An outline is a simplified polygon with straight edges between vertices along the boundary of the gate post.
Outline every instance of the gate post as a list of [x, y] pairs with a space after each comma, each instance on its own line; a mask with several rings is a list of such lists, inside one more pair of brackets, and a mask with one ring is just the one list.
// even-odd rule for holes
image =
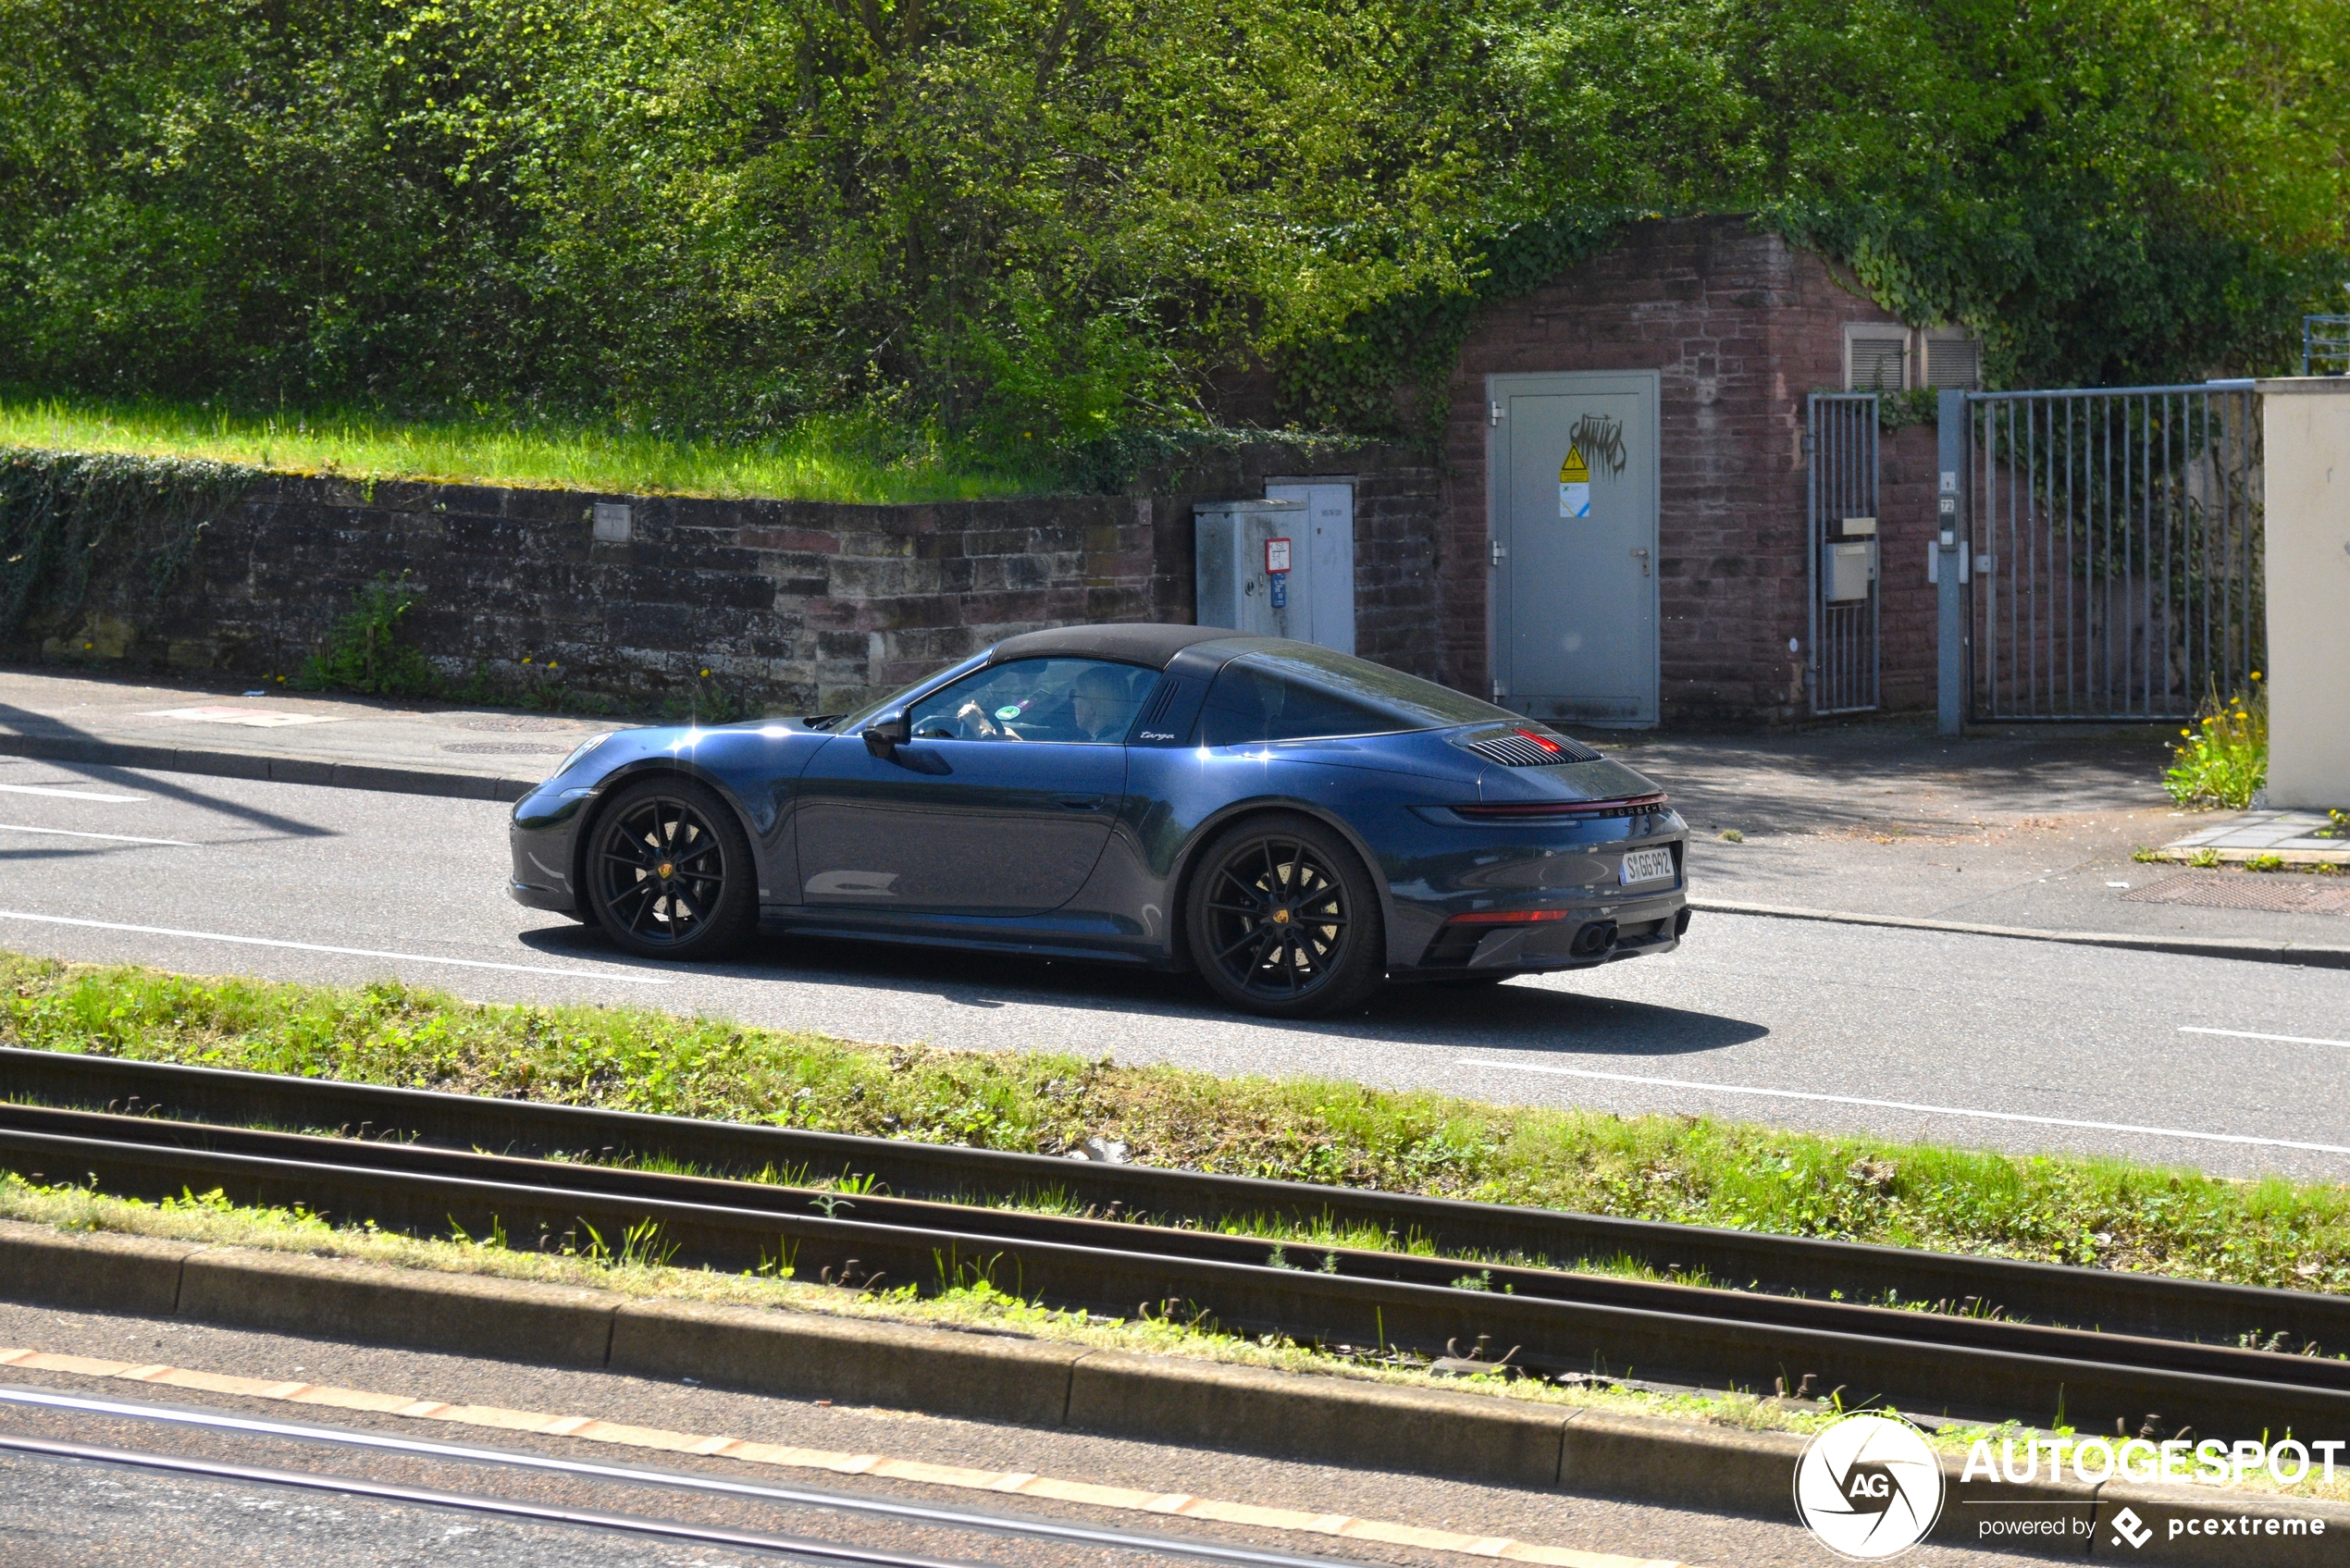
[[1941, 389], [1938, 397], [1938, 471], [1936, 549], [1938, 622], [1938, 732], [1945, 736], [1960, 735], [1967, 708], [1968, 659], [1965, 646], [1966, 618], [1960, 581], [1960, 543], [1966, 525], [1967, 432], [1966, 396], [1961, 389]]

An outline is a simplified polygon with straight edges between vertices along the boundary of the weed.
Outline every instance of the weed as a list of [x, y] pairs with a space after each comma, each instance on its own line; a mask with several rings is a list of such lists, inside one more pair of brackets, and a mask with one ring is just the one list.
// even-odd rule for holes
[[2251, 673], [2250, 686], [2222, 700], [2215, 689], [2202, 705], [2195, 724], [2180, 732], [2183, 741], [2173, 744], [2173, 760], [2164, 778], [2165, 789], [2178, 804], [2194, 808], [2245, 809], [2265, 782], [2268, 755], [2268, 703], [2259, 671]]
[[2211, 869], [2219, 867], [2221, 862], [2219, 851], [2211, 848], [2202, 848], [2193, 852], [2188, 856], [2186, 863], [2191, 867], [2201, 869]]
[[417, 600], [407, 586], [408, 574], [404, 572], [397, 581], [383, 574], [353, 594], [353, 609], [334, 624], [320, 653], [305, 662], [297, 684], [310, 690], [339, 690], [382, 696], [428, 696], [439, 694], [444, 685], [419, 648], [400, 640], [401, 623]]
[[2163, 858], [2158, 851], [2153, 847], [2141, 846], [2133, 850], [2132, 860], [2138, 863], [2158, 863]]
[[2271, 853], [2262, 853], [2249, 858], [2244, 862], [2245, 870], [2256, 872], [2274, 872], [2286, 869], [2286, 863], [2282, 857]]

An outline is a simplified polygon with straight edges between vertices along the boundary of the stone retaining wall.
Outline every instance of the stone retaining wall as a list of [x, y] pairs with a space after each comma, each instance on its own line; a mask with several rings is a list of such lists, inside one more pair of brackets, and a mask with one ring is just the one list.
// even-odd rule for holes
[[189, 569], [158, 602], [131, 582], [94, 585], [84, 620], [8, 651], [105, 668], [221, 673], [261, 681], [295, 673], [370, 580], [403, 577], [417, 599], [402, 630], [455, 681], [483, 670], [492, 686], [511, 694], [554, 682], [578, 698], [643, 709], [693, 698], [740, 713], [834, 711], [1025, 629], [1087, 622], [1193, 619], [1192, 506], [1196, 500], [1260, 494], [1268, 475], [1347, 473], [1357, 481], [1358, 647], [1365, 654], [1424, 674], [1436, 671], [1433, 555], [1439, 500], [1434, 468], [1401, 453], [1374, 448], [1311, 461], [1270, 444], [1148, 479], [1145, 493], [881, 506], [591, 495], [579, 492], [271, 476], [208, 528]]

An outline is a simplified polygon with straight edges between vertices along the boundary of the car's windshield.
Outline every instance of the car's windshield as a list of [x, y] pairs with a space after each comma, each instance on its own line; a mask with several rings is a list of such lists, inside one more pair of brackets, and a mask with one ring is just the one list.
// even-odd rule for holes
[[836, 734], [856, 735], [885, 712], [909, 705], [918, 693], [933, 685], [944, 677], [959, 675], [979, 667], [985, 661], [983, 654], [964, 661], [950, 669], [934, 673], [897, 689], [888, 696], [852, 710], [827, 728]]

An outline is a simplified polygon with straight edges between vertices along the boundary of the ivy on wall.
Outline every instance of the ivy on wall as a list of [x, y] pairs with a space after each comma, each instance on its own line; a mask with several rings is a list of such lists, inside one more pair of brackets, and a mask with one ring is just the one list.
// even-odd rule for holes
[[240, 502], [262, 475], [255, 469], [213, 462], [0, 448], [0, 642], [78, 636], [93, 615], [109, 615], [125, 630], [152, 611], [189, 568], [211, 523]]

